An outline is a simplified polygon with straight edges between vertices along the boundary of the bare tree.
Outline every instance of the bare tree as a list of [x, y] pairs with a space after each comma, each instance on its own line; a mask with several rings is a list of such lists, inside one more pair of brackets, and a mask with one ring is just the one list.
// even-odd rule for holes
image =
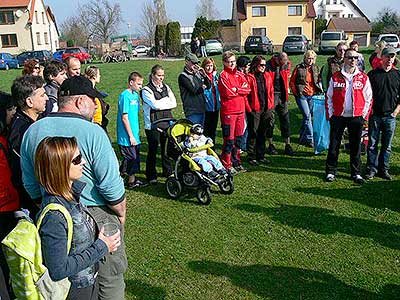
[[98, 1], [91, 1], [86, 3], [80, 7], [80, 15], [81, 21], [87, 28], [90, 37], [96, 40], [103, 42], [108, 42], [111, 36], [117, 32], [122, 21], [122, 15], [120, 6], [118, 3], [112, 4], [107, 0], [100, 0]]
[[62, 23], [60, 27], [61, 31], [61, 38], [66, 41], [72, 41], [76, 45], [86, 46], [90, 36], [88, 31], [86, 27], [82, 24], [81, 19], [77, 16], [73, 16], [69, 17]]
[[200, 0], [200, 3], [196, 6], [197, 14], [198, 17], [202, 16], [209, 20], [213, 20], [217, 19], [220, 15], [219, 11], [216, 9], [215, 5], [214, 0]]
[[140, 24], [142, 33], [146, 39], [151, 40], [149, 41], [154, 41], [156, 25], [160, 24], [164, 25], [167, 24], [168, 20], [166, 13], [165, 4], [163, 0], [149, 0], [143, 4], [142, 11], [142, 15]]

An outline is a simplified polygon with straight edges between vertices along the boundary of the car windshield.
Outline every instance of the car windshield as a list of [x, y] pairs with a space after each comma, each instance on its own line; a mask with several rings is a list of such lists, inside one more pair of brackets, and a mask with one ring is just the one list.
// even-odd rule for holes
[[80, 52], [78, 48], [73, 48], [71, 49], [67, 49], [66, 48], [65, 53], [79, 53]]
[[206, 40], [207, 44], [219, 44], [220, 42], [216, 40], [207, 40], [207, 42]]
[[321, 40], [340, 40], [340, 35], [342, 34], [338, 33], [323, 33], [321, 37]]
[[383, 41], [391, 43], [392, 42], [398, 42], [398, 38], [395, 36], [385, 36], [381, 38], [382, 41], [383, 39]]
[[249, 39], [248, 37], [248, 42], [253, 43], [261, 43], [262, 41], [261, 37], [250, 37]]
[[299, 42], [303, 40], [304, 39], [300, 36], [288, 36], [287, 38], [286, 36], [285, 42]]

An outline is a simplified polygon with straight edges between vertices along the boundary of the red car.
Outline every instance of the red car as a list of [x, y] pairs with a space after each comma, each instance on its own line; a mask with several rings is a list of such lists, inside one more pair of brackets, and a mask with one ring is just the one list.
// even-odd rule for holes
[[82, 47], [69, 47], [71, 48], [66, 48], [63, 54], [62, 53], [62, 58], [64, 61], [67, 57], [72, 56], [73, 56], [79, 59], [80, 62], [85, 64], [91, 62], [91, 55]]

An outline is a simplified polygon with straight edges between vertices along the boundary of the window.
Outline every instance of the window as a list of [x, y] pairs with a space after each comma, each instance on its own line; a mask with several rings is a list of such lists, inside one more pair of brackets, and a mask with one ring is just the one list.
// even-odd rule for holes
[[252, 9], [252, 16], [255, 17], [261, 17], [266, 16], [266, 6], [253, 6]]
[[15, 34], [3, 34], [5, 35], [1, 35], [1, 39], [2, 47], [6, 48], [7, 47], [18, 47], [17, 39], [17, 35]]
[[353, 14], [348, 14], [348, 18], [353, 18]]
[[45, 13], [44, 12], [40, 13], [42, 14], [42, 23], [45, 24], [46, 24], [45, 19]]
[[302, 27], [288, 27], [288, 35], [301, 35], [302, 33]]
[[15, 22], [14, 15], [13, 11], [1, 11], [0, 14], [0, 25], [10, 24], [14, 24]]
[[44, 40], [45, 44], [49, 44], [48, 34], [46, 31], [44, 34]]
[[302, 6], [300, 5], [289, 5], [288, 8], [288, 15], [291, 16], [301, 16], [302, 14]]
[[35, 11], [35, 16], [36, 24], [39, 24], [39, 20], [38, 13], [39, 12]]
[[337, 0], [333, 0], [333, 3], [334, 5], [337, 4], [338, 1]]
[[264, 27], [260, 27], [262, 28], [253, 28], [252, 31], [252, 35], [266, 36], [266, 28]]
[[40, 45], [42, 44], [41, 39], [40, 32], [36, 32], [36, 34], [37, 44]]

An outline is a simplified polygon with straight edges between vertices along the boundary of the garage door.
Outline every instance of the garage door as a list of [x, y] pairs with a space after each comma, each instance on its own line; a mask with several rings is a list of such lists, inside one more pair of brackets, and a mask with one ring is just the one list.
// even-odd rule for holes
[[356, 40], [358, 42], [359, 46], [367, 46], [367, 34], [354, 34], [354, 40]]

